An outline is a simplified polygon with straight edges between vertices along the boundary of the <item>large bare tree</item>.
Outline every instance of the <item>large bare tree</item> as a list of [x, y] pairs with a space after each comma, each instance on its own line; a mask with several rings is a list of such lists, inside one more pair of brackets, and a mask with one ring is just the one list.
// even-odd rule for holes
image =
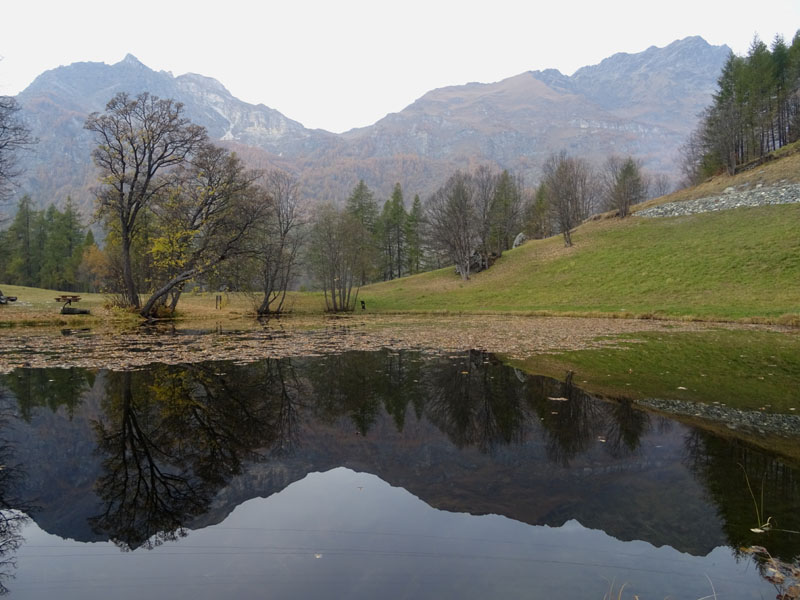
[[310, 231], [309, 248], [309, 258], [312, 269], [323, 290], [327, 311], [338, 312], [352, 311], [355, 307], [358, 295], [360, 275], [363, 271], [363, 257], [361, 253], [361, 240], [367, 232], [355, 216], [329, 205], [318, 208]]
[[206, 131], [183, 116], [183, 105], [170, 99], [161, 99], [146, 92], [134, 97], [122, 92], [110, 100], [104, 113], [92, 113], [85, 122], [85, 128], [94, 133], [98, 144], [92, 154], [95, 164], [99, 167], [101, 187], [96, 191], [100, 211], [119, 235], [121, 249], [123, 289], [122, 296], [127, 305], [138, 309], [140, 305], [138, 293], [131, 265], [131, 245], [137, 234], [139, 216], [155, 196], [171, 183], [165, 175], [171, 168], [179, 165], [206, 141]]
[[258, 273], [263, 296], [257, 312], [261, 316], [282, 313], [287, 292], [292, 282], [298, 260], [298, 254], [303, 238], [302, 232], [304, 221], [299, 204], [300, 196], [299, 181], [295, 176], [287, 172], [275, 169], [266, 173], [263, 178], [265, 214], [256, 230], [254, 245], [255, 249], [255, 261], [258, 266]]
[[543, 170], [543, 182], [546, 187], [549, 206], [552, 211], [554, 223], [562, 234], [566, 246], [572, 246], [571, 231], [591, 214], [594, 204], [594, 189], [592, 171], [588, 164], [582, 159], [571, 157], [563, 152], [551, 155], [545, 163]]
[[425, 215], [431, 244], [437, 249], [446, 253], [454, 263], [457, 271], [465, 281], [469, 279], [471, 258], [480, 241], [479, 220], [476, 216], [475, 199], [475, 188], [473, 179], [469, 174], [458, 171], [428, 199]]

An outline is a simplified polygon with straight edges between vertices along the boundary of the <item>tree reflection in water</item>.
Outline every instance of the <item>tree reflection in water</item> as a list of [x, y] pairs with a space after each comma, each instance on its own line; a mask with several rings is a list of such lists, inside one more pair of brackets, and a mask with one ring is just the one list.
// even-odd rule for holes
[[215, 493], [240, 471], [244, 462], [262, 460], [265, 449], [290, 450], [297, 442], [297, 381], [289, 361], [272, 360], [260, 363], [258, 369], [216, 364], [203, 364], [180, 367], [157, 366], [147, 371], [108, 373], [103, 417], [94, 422], [98, 451], [105, 456], [102, 476], [96, 481], [96, 490], [104, 505], [104, 511], [92, 519], [92, 526], [98, 533], [106, 533], [122, 548], [152, 547], [186, 534], [183, 526], [191, 518], [206, 512]]
[[474, 447], [489, 454], [499, 447], [522, 443], [539, 432], [539, 422], [546, 436], [548, 457], [559, 464], [568, 465], [571, 459], [585, 452], [600, 438], [607, 442], [604, 448], [615, 458], [637, 451], [640, 438], [652, 427], [649, 415], [627, 402], [603, 402], [586, 394], [574, 385], [570, 373], [563, 384], [544, 378], [520, 376], [489, 353], [474, 350], [463, 354], [446, 358], [432, 357], [424, 361], [414, 354], [391, 352], [354, 352], [331, 356], [299, 367], [310, 381], [318, 416], [329, 422], [348, 416], [360, 435], [368, 434], [382, 408], [392, 416], [398, 431], [402, 431], [410, 406], [418, 419], [425, 418], [435, 425], [459, 448]]
[[526, 390], [524, 384], [515, 376], [514, 372], [486, 353], [477, 351], [470, 351], [457, 361], [435, 362], [425, 375], [424, 382], [425, 415], [459, 448], [474, 446], [483, 452], [490, 452], [498, 446], [520, 443], [526, 438], [526, 426], [531, 420], [526, 405]]
[[21, 417], [26, 421], [30, 421], [33, 412], [40, 407], [46, 407], [55, 412], [63, 407], [70, 418], [73, 414], [75, 409], [80, 403], [82, 396], [94, 384], [94, 374], [86, 369], [75, 368], [71, 369], [53, 368], [44, 369], [19, 369], [2, 379], [17, 401]]
[[435, 424], [457, 447], [473, 446], [489, 454], [497, 447], [521, 443], [544, 427], [549, 458], [563, 465], [587, 449], [601, 433], [608, 439], [607, 449], [614, 455], [634, 450], [650, 424], [646, 415], [628, 406], [598, 402], [574, 387], [571, 377], [557, 390], [567, 401], [556, 403], [549, 399], [554, 392], [519, 376], [486, 353], [472, 351], [455, 360], [440, 358], [424, 362], [416, 356], [394, 352], [351, 353], [297, 361], [268, 359], [245, 367], [224, 362], [180, 366], [155, 366], [145, 371], [107, 372], [103, 416], [94, 422], [98, 451], [103, 457], [103, 472], [95, 486], [105, 509], [91, 520], [96, 532], [106, 534], [124, 549], [153, 546], [185, 535], [185, 523], [208, 510], [212, 497], [234, 476], [240, 473], [245, 462], [291, 453], [301, 442], [299, 434], [306, 410], [329, 422], [348, 417], [360, 434], [367, 436], [381, 410], [388, 412], [400, 432], [410, 412]]
[[[399, 433], [416, 421], [430, 423], [458, 448], [471, 448], [491, 456], [513, 445], [529, 444], [525, 457], [541, 456], [565, 468], [589, 452], [594, 463], [602, 452], [615, 461], [640, 452], [641, 438], [651, 432], [663, 432], [673, 422], [642, 411], [628, 401], [599, 401], [580, 390], [569, 372], [563, 382], [517, 373], [489, 354], [476, 351], [446, 357], [407, 352], [381, 351], [262, 361], [247, 365], [217, 362], [178, 366], [155, 366], [142, 371], [105, 373], [97, 377], [107, 390], [94, 429], [103, 470], [95, 485], [104, 510], [92, 519], [92, 526], [124, 549], [152, 546], [180, 537], [191, 520], [207, 511], [214, 496], [251, 462], [272, 460], [291, 455], [303, 447], [302, 431], [314, 436], [313, 428], [337, 424], [367, 437], [377, 427], [395, 427]], [[778, 528], [800, 530], [797, 471], [780, 460], [739, 443], [694, 429], [686, 441], [687, 463], [715, 503], [732, 547], [763, 544], [775, 555], [790, 561], [799, 543], [774, 531], [764, 535], [749, 532], [757, 524], [742, 465], [758, 496], [764, 488], [764, 516], [773, 516]], [[16, 387], [23, 415], [40, 405], [76, 407], [90, 380], [85, 373], [21, 371], [6, 378]], [[71, 382], [59, 396], [51, 394], [44, 378]], [[50, 400], [43, 401], [36, 390], [42, 390]]]
[[[756, 545], [766, 547], [772, 556], [788, 561], [796, 560], [800, 548], [800, 501], [800, 484], [797, 468], [742, 441], [726, 439], [700, 429], [691, 429], [685, 440], [686, 462], [707, 490], [720, 515], [730, 547], [737, 549]], [[751, 531], [768, 518], [772, 516], [773, 528], [763, 533]], [[752, 488], [754, 499], [747, 486]]]
[[0, 595], [9, 594], [8, 581], [13, 578], [16, 567], [16, 553], [24, 541], [20, 531], [29, 520], [27, 514], [31, 512], [31, 507], [17, 497], [16, 492], [21, 481], [24, 477], [24, 472], [21, 466], [15, 463], [13, 446], [6, 440], [5, 433], [11, 419], [11, 412], [6, 403], [2, 387], [0, 387]]

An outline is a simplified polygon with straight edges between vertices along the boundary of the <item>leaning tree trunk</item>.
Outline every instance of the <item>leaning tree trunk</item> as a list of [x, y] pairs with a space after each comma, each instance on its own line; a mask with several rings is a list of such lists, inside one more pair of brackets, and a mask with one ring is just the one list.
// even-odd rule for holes
[[[155, 317], [155, 309], [160, 304], [166, 304], [166, 297], [177, 287], [182, 287], [189, 280], [198, 275], [197, 269], [191, 269], [180, 274], [171, 280], [152, 294], [140, 311], [140, 315], [145, 318], [150, 319]], [[173, 311], [180, 293], [178, 292], [177, 296], [173, 298], [173, 303], [172, 308]]]

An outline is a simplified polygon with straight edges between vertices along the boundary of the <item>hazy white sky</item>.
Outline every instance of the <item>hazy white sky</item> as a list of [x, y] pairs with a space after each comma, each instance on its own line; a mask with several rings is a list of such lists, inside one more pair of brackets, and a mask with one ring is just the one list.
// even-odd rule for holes
[[190, 1], [15, 0], [3, 6], [0, 40], [0, 95], [15, 95], [44, 70], [79, 61], [117, 62], [130, 52], [150, 68], [179, 74], [193, 72], [215, 77], [243, 101], [265, 104], [306, 125], [337, 132], [373, 123], [389, 112], [397, 112], [431, 89], [473, 81], [492, 82], [529, 70], [556, 68], [568, 75], [617, 52], [639, 52], [652, 45], [661, 46], [690, 35], [700, 35], [713, 44], [728, 44], [737, 53], [745, 53], [755, 33], [768, 43], [779, 33], [789, 42], [800, 25], [800, 0], [770, 0], [760, 3], [749, 0], [675, 0], [656, 2], [637, 0], [578, 1], [484, 0], [407, 0], [388, 2], [377, 0]]

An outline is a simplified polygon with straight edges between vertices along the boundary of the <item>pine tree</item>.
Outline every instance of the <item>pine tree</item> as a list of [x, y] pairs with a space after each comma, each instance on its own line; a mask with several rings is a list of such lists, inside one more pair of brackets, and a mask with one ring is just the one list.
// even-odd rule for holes
[[25, 194], [19, 201], [16, 214], [7, 232], [7, 244], [9, 251], [6, 269], [6, 276], [9, 283], [27, 286], [37, 286], [39, 277], [40, 253], [39, 243], [37, 239], [37, 230], [40, 213], [33, 209], [33, 204], [31, 198]]
[[422, 238], [422, 222], [423, 218], [422, 205], [419, 195], [415, 195], [411, 210], [408, 214], [405, 223], [406, 255], [406, 268], [408, 274], [415, 274], [421, 271], [423, 257]]
[[362, 179], [360, 180], [346, 201], [345, 211], [355, 219], [361, 226], [362, 233], [360, 237], [358, 251], [361, 257], [360, 285], [365, 285], [374, 278], [374, 273], [378, 260], [378, 248], [377, 233], [379, 225], [378, 205], [372, 192]]

